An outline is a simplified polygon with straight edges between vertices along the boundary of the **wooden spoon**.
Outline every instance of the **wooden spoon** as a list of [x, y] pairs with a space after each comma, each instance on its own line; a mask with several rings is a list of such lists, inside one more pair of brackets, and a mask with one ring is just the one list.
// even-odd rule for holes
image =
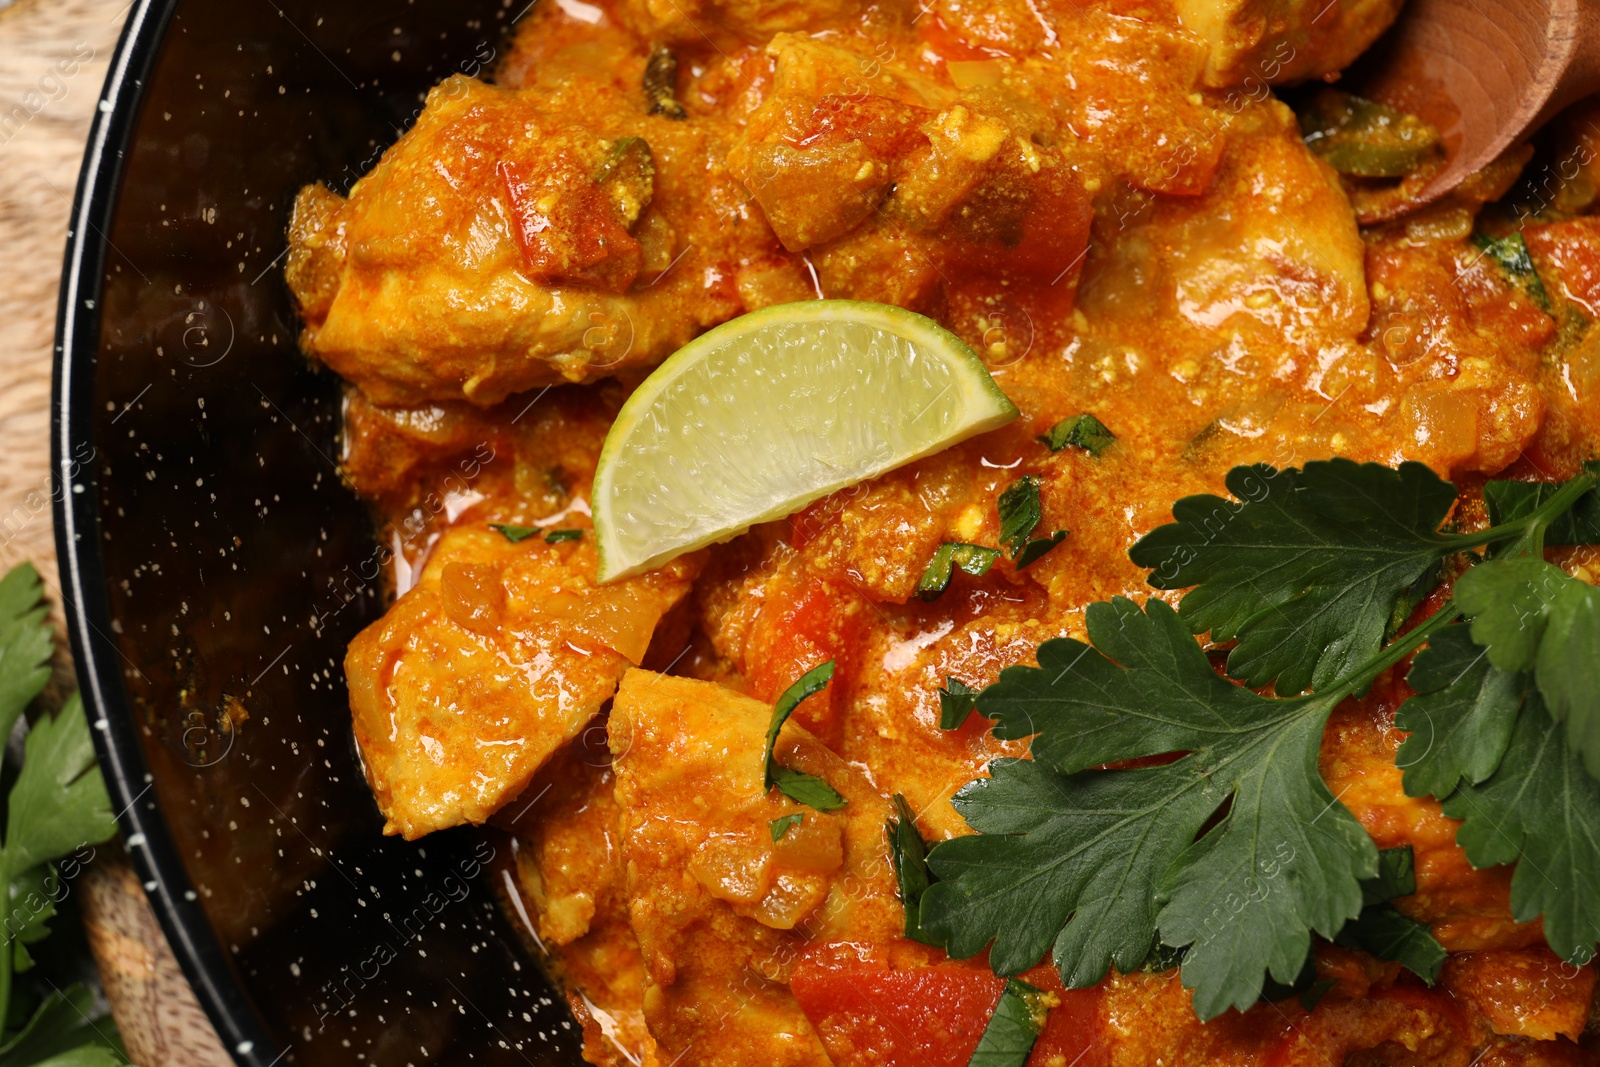
[[1349, 73], [1349, 87], [1358, 94], [1417, 116], [1439, 130], [1446, 153], [1444, 165], [1416, 195], [1385, 215], [1393, 217], [1440, 198], [1570, 104], [1600, 90], [1600, 0], [1409, 0], [1395, 24]]

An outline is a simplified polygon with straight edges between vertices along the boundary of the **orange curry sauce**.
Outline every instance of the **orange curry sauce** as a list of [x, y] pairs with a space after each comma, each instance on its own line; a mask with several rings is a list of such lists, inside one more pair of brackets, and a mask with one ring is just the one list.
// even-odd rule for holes
[[[518, 908], [561, 978], [595, 1064], [965, 1065], [1001, 989], [986, 967], [906, 941], [882, 832], [890, 796], [904, 793], [929, 841], [968, 832], [949, 798], [998, 754], [1021, 755], [974, 720], [940, 731], [936, 690], [949, 675], [982, 686], [1054, 635], [1082, 636], [1086, 603], [1152, 593], [1125, 552], [1184, 495], [1217, 491], [1234, 464], [1419, 460], [1470, 492], [1485, 476], [1568, 477], [1600, 438], [1600, 227], [1594, 105], [1543, 133], [1551, 158], [1578, 162], [1539, 190], [1524, 232], [1549, 298], [1544, 308], [1473, 246], [1472, 232], [1516, 220], [1498, 206], [1530, 156], [1519, 149], [1445, 202], [1381, 228], [1359, 230], [1340, 179], [1308, 151], [1272, 85], [1337, 73], [1389, 22], [1399, 0], [540, 0], [490, 84], [454, 77], [434, 90], [417, 124], [346, 197], [313, 186], [297, 202], [288, 275], [305, 319], [304, 349], [349, 380], [344, 463], [351, 484], [378, 507], [403, 596], [352, 644], [346, 665], [357, 739], [391, 834], [494, 821], [515, 840]], [[892, 302], [932, 316], [971, 343], [1024, 414], [1014, 423], [638, 578], [599, 587], [587, 496], [601, 442], [620, 403], [650, 368], [704, 329], [750, 309], [820, 295]], [[1436, 987], [1354, 950], [1318, 945], [1315, 968], [1333, 987], [1309, 1012], [1294, 997], [1199, 1024], [1174, 971], [1114, 974], [1092, 991], [1063, 991], [1048, 965], [1030, 974], [1057, 1002], [1031, 1064], [1513, 1064], [1586, 1062], [1594, 968], [1565, 966], [1508, 908], [1509, 869], [1472, 870], [1436, 801], [1406, 798], [1394, 763], [1404, 682], [1389, 677], [1333, 715], [1320, 758], [1326, 783], [1382, 846], [1415, 849], [1418, 892], [1397, 902], [1452, 952]], [[1045, 528], [1071, 535], [1024, 573], [1004, 561], [925, 603], [912, 592], [942, 541], [996, 543], [996, 495], [1024, 473], [1041, 479]], [[779, 755], [828, 778], [851, 802], [772, 841], [768, 821], [800, 808], [760, 787], [761, 742], [770, 700], [824, 659], [839, 665], [831, 686], [800, 706]], [[1035, 436], [1078, 412], [1093, 412], [1118, 439], [1105, 455], [1044, 449]], [[1585, 552], [1557, 558], [1587, 578]], [[535, 531], [514, 541], [490, 522]]]

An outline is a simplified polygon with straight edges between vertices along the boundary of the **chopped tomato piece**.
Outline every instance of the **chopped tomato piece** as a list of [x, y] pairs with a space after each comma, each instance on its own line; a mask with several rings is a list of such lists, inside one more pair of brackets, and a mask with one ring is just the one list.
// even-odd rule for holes
[[1565, 297], [1578, 305], [1590, 317], [1600, 316], [1600, 217], [1580, 217], [1524, 231], [1525, 241], [1552, 297]]
[[541, 282], [586, 284], [620, 293], [631, 287], [642, 266], [642, 247], [629, 233], [612, 201], [575, 160], [559, 152], [549, 164], [536, 169], [506, 159], [497, 164], [510, 206], [513, 233], [522, 251], [530, 274]]
[[795, 720], [827, 743], [838, 731], [840, 715], [846, 705], [864, 625], [860, 615], [866, 602], [851, 590], [819, 578], [807, 577], [796, 584], [774, 583], [751, 628], [744, 656], [746, 678], [752, 694], [771, 703], [805, 672], [829, 660], [835, 661], [835, 675], [827, 688], [803, 701], [795, 711]]
[[[974, 963], [924, 959], [890, 959], [844, 946], [824, 946], [800, 959], [791, 975], [791, 989], [837, 1067], [965, 1067], [978, 1044], [1006, 982]], [[1101, 1036], [1101, 995], [1098, 989], [1065, 991], [1054, 968], [1045, 965], [1023, 974], [1022, 979], [1058, 998], [1028, 1061], [1031, 1067], [1072, 1064], [1076, 1067], [1102, 1067], [1110, 1061]]]

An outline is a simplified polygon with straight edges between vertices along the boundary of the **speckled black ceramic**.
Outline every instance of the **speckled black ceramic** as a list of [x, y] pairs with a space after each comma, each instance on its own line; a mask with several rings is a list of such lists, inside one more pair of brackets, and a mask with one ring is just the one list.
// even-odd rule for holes
[[383, 837], [354, 752], [340, 662], [348, 639], [381, 611], [382, 583], [368, 517], [337, 477], [338, 382], [309, 368], [295, 348], [296, 320], [281, 275], [286, 222], [296, 188], [318, 178], [345, 189], [413, 119], [425, 90], [448, 73], [489, 67], [521, 9], [495, 0], [137, 0], [102, 95], [75, 205], [60, 305], [54, 437], [61, 586], [102, 763], [135, 861], [174, 948], [225, 1041], [242, 1065], [576, 1064], [579, 1034], [497, 906], [502, 871], [493, 840], [462, 832], [434, 835], [418, 846]]

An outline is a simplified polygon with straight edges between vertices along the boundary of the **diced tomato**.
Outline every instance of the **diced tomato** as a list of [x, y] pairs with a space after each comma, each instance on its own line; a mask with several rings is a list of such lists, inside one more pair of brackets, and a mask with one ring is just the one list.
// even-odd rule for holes
[[986, 59], [1010, 54], [998, 48], [974, 46], [968, 42], [937, 13], [929, 17], [925, 16], [916, 20], [923, 40], [932, 52], [943, 60], [960, 62]]
[[[889, 960], [870, 953], [824, 949], [804, 956], [792, 971], [791, 988], [837, 1067], [966, 1067], [1006, 984], [979, 964], [951, 961]], [[1025, 981], [1058, 997], [1028, 1062], [1033, 1067], [1073, 1064], [1077, 1067], [1102, 1067], [1110, 1061], [1102, 1035], [1101, 993], [1096, 989], [1065, 991], [1053, 966], [1040, 966], [1022, 976]]]
[[826, 742], [833, 740], [849, 690], [863, 632], [861, 613], [867, 606], [856, 592], [810, 575], [797, 579], [794, 584], [777, 580], [770, 584], [763, 605], [752, 626], [744, 654], [744, 674], [753, 694], [770, 702], [807, 671], [831, 659], [835, 661], [834, 677], [827, 688], [803, 702], [795, 711], [795, 720]]
[[1581, 217], [1526, 230], [1524, 237], [1552, 300], [1564, 297], [1578, 304], [1585, 314], [1591, 317], [1600, 316], [1600, 217]]
[[577, 161], [560, 152], [538, 168], [503, 159], [498, 165], [512, 216], [512, 229], [531, 275], [541, 282], [587, 284], [620, 293], [630, 288], [642, 267], [642, 249], [623, 224], [615, 206]]
[[934, 114], [932, 110], [877, 95], [856, 94], [852, 95], [829, 94], [819, 100], [793, 144], [799, 148], [827, 148], [859, 142], [873, 158], [891, 160], [907, 152], [925, 139], [917, 127]]

